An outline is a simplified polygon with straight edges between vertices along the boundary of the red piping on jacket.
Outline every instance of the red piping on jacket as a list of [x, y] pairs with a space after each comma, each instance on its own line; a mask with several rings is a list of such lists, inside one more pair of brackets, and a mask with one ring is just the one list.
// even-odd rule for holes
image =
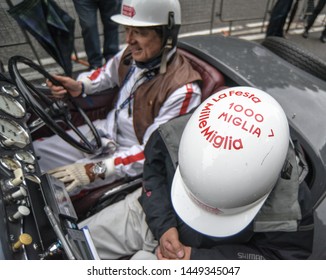
[[133, 155], [128, 156], [124, 158], [120, 157], [115, 158], [114, 163], [116, 165], [122, 164], [125, 165], [131, 164], [131, 163], [145, 159], [144, 152], [140, 152], [140, 153]]
[[192, 96], [193, 90], [192, 84], [188, 84], [186, 85], [187, 91], [187, 93], [184, 101], [183, 102], [182, 107], [181, 107], [179, 115], [183, 115], [183, 114], [187, 113], [187, 110]]

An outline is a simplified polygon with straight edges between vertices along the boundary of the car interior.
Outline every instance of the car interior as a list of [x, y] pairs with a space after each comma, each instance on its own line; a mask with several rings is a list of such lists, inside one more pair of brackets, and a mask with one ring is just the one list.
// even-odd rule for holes
[[[11, 78], [19, 74], [12, 72], [10, 76], [6, 73], [0, 73], [0, 97], [2, 106], [0, 108], [0, 211], [1, 215], [0, 226], [4, 230], [0, 232], [0, 259], [94, 259], [98, 258], [96, 251], [87, 229], [78, 229], [78, 222], [92, 215], [111, 204], [122, 199], [130, 192], [142, 185], [142, 175], [132, 178], [124, 178], [112, 184], [104, 186], [75, 197], [70, 197], [66, 191], [63, 183], [51, 176], [43, 173], [39, 166], [33, 147], [33, 140], [62, 132], [51, 127], [54, 121], [62, 130], [71, 129], [70, 122], [76, 127], [88, 121], [105, 118], [108, 111], [112, 109], [117, 90], [116, 88], [90, 96], [91, 104], [87, 98], [77, 97], [73, 102], [69, 99], [62, 104], [52, 103], [50, 98], [43, 99], [43, 95], [49, 97], [49, 90], [42, 84], [31, 84], [23, 78], [19, 79], [14, 78], [15, 84]], [[204, 59], [183, 48], [179, 48], [180, 52], [185, 55], [192, 65], [200, 74], [202, 78], [202, 101], [221, 89], [231, 86], [233, 82]], [[317, 166], [316, 159], [308, 157], [310, 153], [308, 144], [293, 130], [290, 135], [303, 147], [302, 152], [306, 159], [308, 173], [305, 180], [310, 188], [314, 183], [316, 171], [312, 166]], [[44, 104], [48, 114], [52, 116], [58, 114], [58, 110], [52, 111], [52, 107], [58, 107], [69, 121], [64, 121], [60, 118], [42, 122], [37, 110], [32, 110], [35, 106], [33, 98], [25, 96], [22, 92], [20, 85], [24, 84], [31, 95], [36, 96], [37, 103]], [[316, 205], [324, 190], [318, 190], [314, 195], [314, 201]]]
[[[0, 259], [96, 259], [97, 255], [87, 229], [79, 229], [77, 223], [88, 216], [93, 214], [110, 204], [115, 202], [122, 198], [130, 191], [141, 186], [142, 182], [141, 176], [134, 178], [125, 178], [108, 186], [101, 187], [89, 193], [83, 197], [69, 197], [62, 182], [41, 171], [33, 147], [33, 140], [42, 137], [50, 136], [54, 133], [62, 133], [49, 128], [54, 122], [40, 121], [38, 113], [44, 109], [50, 115], [58, 114], [57, 110], [52, 111], [52, 107], [57, 107], [64, 112], [68, 111], [64, 117], [70, 119], [68, 123], [59, 118], [53, 121], [63, 129], [72, 129], [68, 126], [71, 121], [76, 126], [83, 124], [86, 120], [80, 113], [80, 107], [90, 120], [104, 118], [113, 105], [116, 89], [96, 94], [92, 98], [92, 105], [84, 98], [76, 98], [76, 105], [67, 100], [65, 105], [54, 103], [43, 97], [49, 95], [48, 89], [42, 84], [33, 85], [21, 77], [17, 79], [18, 74], [12, 69], [11, 76], [6, 73], [2, 73], [0, 79], [0, 98], [3, 105], [0, 109], [1, 144], [0, 149], [1, 156], [0, 163], [0, 209], [2, 217], [0, 227], [4, 229], [0, 235]], [[213, 93], [225, 87], [225, 80], [223, 75], [208, 63], [185, 50], [179, 50], [187, 57], [193, 66], [202, 75], [202, 84], [203, 100]], [[21, 93], [22, 89], [33, 93], [28, 96]], [[15, 83], [11, 80], [13, 75]]]

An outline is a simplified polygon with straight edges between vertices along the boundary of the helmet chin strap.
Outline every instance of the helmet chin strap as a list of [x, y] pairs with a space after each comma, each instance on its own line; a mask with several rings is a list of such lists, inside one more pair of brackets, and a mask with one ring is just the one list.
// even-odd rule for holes
[[168, 38], [166, 43], [163, 49], [161, 62], [160, 66], [160, 70], [159, 72], [160, 74], [164, 74], [166, 72], [167, 66], [167, 57], [169, 52], [172, 48], [172, 37]]
[[167, 56], [169, 52], [173, 47], [173, 37], [172, 32], [175, 25], [174, 12], [170, 11], [168, 17], [169, 17], [168, 22], [168, 24], [166, 28], [166, 35], [167, 37], [166, 42], [163, 48], [162, 54], [162, 58], [160, 68], [160, 74], [164, 74], [166, 72], [167, 64]]

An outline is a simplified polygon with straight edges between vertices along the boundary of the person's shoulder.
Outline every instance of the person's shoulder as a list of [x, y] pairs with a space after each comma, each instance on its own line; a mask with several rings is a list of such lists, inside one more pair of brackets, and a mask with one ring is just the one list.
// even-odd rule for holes
[[173, 126], [185, 123], [189, 120], [192, 114], [195, 109], [192, 109], [191, 111], [185, 114], [178, 116], [175, 117], [171, 119], [165, 123], [161, 124], [160, 127], [164, 127], [162, 128], [169, 126]]
[[195, 109], [192, 109], [191, 111], [185, 114], [176, 117], [171, 119], [165, 123], [160, 125], [158, 129], [159, 133], [164, 137], [181, 137], [182, 133], [192, 114]]

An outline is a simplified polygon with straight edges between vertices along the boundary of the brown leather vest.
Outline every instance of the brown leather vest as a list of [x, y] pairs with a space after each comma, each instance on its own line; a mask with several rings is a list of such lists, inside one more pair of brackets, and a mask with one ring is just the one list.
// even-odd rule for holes
[[[193, 69], [191, 65], [184, 56], [177, 52], [168, 63], [166, 74], [158, 74], [152, 79], [140, 85], [135, 92], [133, 108], [133, 124], [136, 136], [141, 145], [143, 142], [143, 137], [147, 128], [153, 123], [158, 114], [161, 107], [168, 97], [176, 90], [182, 86], [195, 81], [200, 81], [201, 77], [199, 73]], [[120, 86], [125, 78], [131, 66], [131, 64], [127, 66], [123, 63], [124, 59], [130, 52], [128, 48], [127, 48], [122, 57], [119, 67], [119, 74]]]

